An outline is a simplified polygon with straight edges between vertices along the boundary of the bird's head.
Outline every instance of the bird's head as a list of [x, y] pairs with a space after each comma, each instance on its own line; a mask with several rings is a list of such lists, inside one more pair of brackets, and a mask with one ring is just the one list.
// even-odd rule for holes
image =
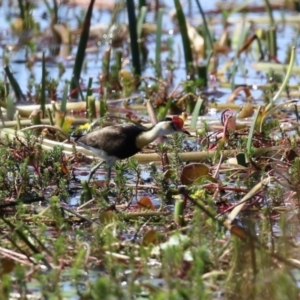
[[180, 118], [177, 116], [175, 116], [171, 118], [166, 118], [166, 119], [157, 123], [156, 125], [149, 129], [144, 131], [137, 136], [136, 141], [136, 148], [141, 149], [146, 145], [153, 141], [157, 138], [162, 136], [174, 134], [176, 132], [181, 132], [190, 135], [188, 131], [184, 129], [183, 124], [184, 126], [184, 121]]
[[165, 131], [169, 133], [166, 134], [171, 134], [175, 132], [181, 132], [190, 135], [190, 133], [186, 130], [184, 128], [184, 122], [181, 118], [177, 116], [173, 116], [172, 118], [165, 118], [163, 122], [162, 120], [163, 126]]

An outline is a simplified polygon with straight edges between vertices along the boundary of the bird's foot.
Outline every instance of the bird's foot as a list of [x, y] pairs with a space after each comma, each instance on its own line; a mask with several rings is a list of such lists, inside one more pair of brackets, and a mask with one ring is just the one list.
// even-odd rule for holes
[[91, 169], [87, 182], [89, 183], [93, 176], [96, 172], [99, 167], [105, 162], [103, 161], [102, 161], [96, 165]]
[[106, 180], [105, 183], [106, 188], [111, 189], [111, 188], [115, 188], [116, 186], [116, 185], [114, 181], [109, 179], [110, 180]]

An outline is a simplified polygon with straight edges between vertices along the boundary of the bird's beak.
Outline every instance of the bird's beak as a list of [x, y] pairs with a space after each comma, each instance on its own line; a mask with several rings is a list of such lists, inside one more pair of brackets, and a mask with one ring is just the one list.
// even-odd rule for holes
[[180, 130], [182, 133], [188, 134], [186, 135], [191, 135], [190, 132], [189, 132], [183, 128]]

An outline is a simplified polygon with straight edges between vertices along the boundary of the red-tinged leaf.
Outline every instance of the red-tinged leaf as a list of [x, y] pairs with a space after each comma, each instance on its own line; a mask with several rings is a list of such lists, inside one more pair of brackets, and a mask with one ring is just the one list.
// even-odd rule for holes
[[15, 267], [15, 263], [12, 259], [4, 257], [3, 256], [0, 260], [0, 275], [3, 276], [4, 274], [8, 274], [12, 272], [13, 271]]
[[68, 174], [69, 172], [69, 170], [66, 164], [64, 163], [62, 163], [61, 168], [61, 172], [64, 174]]
[[234, 225], [233, 224], [230, 228], [230, 230], [231, 234], [232, 234], [242, 239], [244, 239], [248, 236], [247, 235], [245, 231], [242, 227]]
[[155, 210], [155, 208], [151, 200], [148, 196], [145, 196], [141, 198], [138, 202], [138, 204], [137, 202], [139, 208], [143, 210]]
[[226, 129], [227, 127], [227, 130], [230, 130], [235, 131], [236, 129], [236, 118], [237, 117], [233, 116], [229, 118], [228, 119], [226, 126], [227, 125]]

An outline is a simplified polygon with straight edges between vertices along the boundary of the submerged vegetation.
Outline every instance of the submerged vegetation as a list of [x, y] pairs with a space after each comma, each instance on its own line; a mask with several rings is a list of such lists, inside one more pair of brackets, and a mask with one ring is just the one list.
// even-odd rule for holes
[[[298, 11], [297, 3], [286, 1], [276, 6], [266, 0], [260, 6], [236, 2], [202, 7], [200, 1], [189, 1], [185, 8], [181, 1], [174, 0], [172, 8], [157, 1], [154, 5], [145, 1], [108, 2], [92, 1], [72, 1], [61, 4], [56, 1], [9, 1], [0, 1], [1, 13], [5, 16], [7, 28], [0, 27], [0, 35], [3, 70], [0, 76], [0, 229], [2, 242], [0, 249], [0, 299], [147, 299], [298, 299], [300, 274], [299, 233], [300, 173], [298, 91], [299, 68], [296, 57], [298, 41], [298, 19], [293, 19], [293, 12]], [[96, 161], [91, 152], [76, 145], [72, 138], [100, 127], [130, 122], [150, 126], [170, 115], [179, 115], [193, 136], [189, 137], [178, 134], [158, 140], [144, 148], [142, 152], [115, 165], [111, 182], [106, 184], [106, 169], [100, 169], [90, 184], [86, 181], [90, 168]], [[26, 75], [20, 80], [16, 64], [26, 68]], [[255, 14], [267, 11], [267, 17]], [[108, 16], [109, 22], [98, 24]]]

